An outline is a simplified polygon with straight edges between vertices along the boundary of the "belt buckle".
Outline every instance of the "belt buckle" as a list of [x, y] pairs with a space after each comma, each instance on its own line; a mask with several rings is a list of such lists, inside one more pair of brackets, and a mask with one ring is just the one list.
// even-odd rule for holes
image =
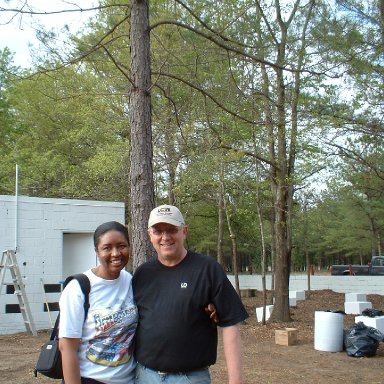
[[169, 372], [163, 371], [157, 371], [157, 374], [161, 375], [165, 375], [169, 374]]
[[188, 372], [172, 371], [157, 371], [157, 374], [162, 375], [179, 375], [187, 373]]

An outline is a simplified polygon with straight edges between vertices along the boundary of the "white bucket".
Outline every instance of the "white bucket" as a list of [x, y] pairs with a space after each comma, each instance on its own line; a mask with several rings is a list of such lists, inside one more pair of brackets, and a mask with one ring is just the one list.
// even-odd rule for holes
[[343, 327], [344, 315], [340, 313], [327, 312], [323, 311], [316, 311], [315, 314], [314, 347], [317, 350], [329, 352], [339, 352], [343, 350]]

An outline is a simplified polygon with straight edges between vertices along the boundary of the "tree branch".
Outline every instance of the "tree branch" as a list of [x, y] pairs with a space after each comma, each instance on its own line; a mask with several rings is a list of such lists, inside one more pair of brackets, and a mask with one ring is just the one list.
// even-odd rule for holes
[[[286, 67], [281, 66], [272, 62], [262, 59], [261, 58], [246, 52], [242, 49], [234, 47], [219, 39], [214, 36], [201, 31], [195, 28], [178, 21], [172, 20], [163, 20], [154, 24], [149, 28], [152, 30], [163, 25], [174, 25], [186, 29], [199, 35], [212, 42], [216, 45], [228, 51], [230, 51], [253, 60], [255, 62], [266, 65], [279, 70], [283, 70], [294, 73], [297, 72], [297, 69], [293, 69]], [[315, 75], [321, 75], [321, 73], [313, 71], [307, 70], [302, 70], [303, 73], [309, 73]]]
[[[161, 73], [161, 75], [174, 79], [180, 82], [185, 84], [203, 94], [203, 95], [207, 97], [211, 100], [219, 107], [224, 111], [231, 115], [240, 119], [241, 120], [251, 124], [262, 124], [262, 122], [256, 122], [252, 120], [246, 118], [233, 111], [232, 111], [226, 107], [221, 103], [212, 95], [195, 84], [185, 79], [175, 75], [168, 73]], [[158, 72], [152, 72], [152, 74], [158, 74]]]

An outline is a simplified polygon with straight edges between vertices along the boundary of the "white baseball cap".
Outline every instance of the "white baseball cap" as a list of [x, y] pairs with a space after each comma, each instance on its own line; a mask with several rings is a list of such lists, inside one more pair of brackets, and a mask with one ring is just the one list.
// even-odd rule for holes
[[180, 211], [177, 207], [170, 205], [162, 205], [153, 209], [150, 214], [148, 222], [148, 228], [159, 223], [167, 223], [176, 226], [180, 227], [185, 225], [184, 219]]

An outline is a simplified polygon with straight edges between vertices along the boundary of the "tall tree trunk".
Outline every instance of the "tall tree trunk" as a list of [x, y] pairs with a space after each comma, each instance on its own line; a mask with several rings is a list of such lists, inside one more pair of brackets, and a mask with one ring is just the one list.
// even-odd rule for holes
[[151, 80], [150, 57], [149, 12], [148, 0], [131, 0], [131, 8], [130, 33], [132, 82], [130, 91], [129, 108], [131, 157], [130, 166], [130, 184], [131, 204], [130, 209], [132, 237], [131, 253], [133, 257], [133, 268], [135, 269], [150, 257], [153, 251], [147, 233], [147, 225], [149, 214], [154, 205], [153, 158], [151, 115], [151, 98], [150, 94]]
[[266, 303], [267, 299], [266, 294], [266, 257], [265, 234], [263, 220], [262, 209], [260, 200], [258, 186], [257, 189], [257, 203], [256, 201], [258, 220], [259, 218], [259, 224], [262, 250], [261, 267], [262, 290], [263, 294], [262, 299], [263, 313], [262, 320], [262, 324], [265, 325], [266, 307]]
[[[275, 213], [273, 207], [270, 209], [270, 213], [271, 233], [271, 240], [272, 238], [271, 245], [271, 292], [273, 299], [275, 296], [275, 279], [276, 281], [275, 275], [276, 255], [276, 245], [274, 240], [275, 238], [274, 226], [275, 218]], [[270, 200], [273, 200], [273, 196], [272, 199]]]
[[236, 235], [233, 230], [230, 218], [230, 215], [228, 211], [228, 208], [226, 206], [225, 210], [227, 221], [228, 226], [232, 245], [232, 265], [234, 277], [235, 285], [235, 289], [239, 296], [240, 296], [240, 287], [239, 283], [238, 266], [238, 261], [237, 244]]
[[303, 246], [305, 256], [307, 273], [307, 291], [310, 292], [311, 288], [311, 275], [310, 258], [308, 248], [308, 227], [309, 223], [308, 222], [308, 217], [307, 202], [306, 200], [304, 201], [303, 210], [304, 215]]
[[230, 235], [232, 246], [232, 267], [234, 276], [235, 286], [236, 291], [240, 297], [240, 289], [238, 271], [238, 265], [237, 244], [236, 235], [232, 227], [232, 225], [229, 211], [225, 194], [224, 180], [221, 180], [222, 187], [224, 199], [223, 200], [224, 205], [224, 209], [226, 216], [228, 228]]
[[[224, 228], [224, 198], [223, 183], [221, 182], [219, 183], [218, 204], [218, 227], [217, 250], [217, 261], [222, 265], [225, 270], [227, 269], [224, 263], [223, 250]], [[220, 165], [220, 180], [223, 180], [223, 164], [221, 160]]]
[[274, 320], [287, 322], [291, 320], [289, 309], [289, 270], [290, 256], [287, 251], [286, 214], [286, 187], [281, 181], [276, 185], [275, 204], [274, 208], [275, 214], [275, 221], [274, 225], [275, 233], [276, 255], [275, 270], [275, 297], [274, 308], [271, 316], [271, 320]]
[[[283, 69], [286, 64], [287, 36], [288, 29], [299, 6], [300, 1], [296, 0], [290, 15], [284, 22], [279, 2], [276, 2], [277, 19], [279, 26], [279, 37], [276, 41], [277, 56], [275, 69], [277, 98], [276, 103], [276, 153], [271, 153], [271, 159], [273, 163], [271, 179], [271, 188], [274, 201], [274, 209], [275, 219], [274, 223], [276, 252], [275, 275], [275, 298], [274, 309], [271, 316], [271, 321], [290, 321], [289, 296], [289, 282], [291, 262], [292, 240], [292, 220], [295, 166], [297, 141], [298, 113], [298, 104], [301, 86], [300, 79], [300, 72], [302, 68], [306, 45], [306, 32], [315, 2], [311, 0], [308, 4], [308, 9], [301, 32], [300, 47], [295, 68], [294, 81], [294, 87], [292, 91], [292, 98], [288, 104], [285, 88], [286, 90], [285, 78]], [[291, 119], [291, 125], [289, 130], [288, 128], [286, 107], [291, 106], [289, 115]]]
[[376, 225], [374, 217], [372, 216], [370, 212], [366, 213], [368, 219], [371, 235], [371, 256], [380, 255], [381, 255], [381, 250], [380, 237], [379, 230]]
[[165, 140], [165, 147], [164, 149], [166, 157], [165, 159], [166, 163], [165, 165], [168, 173], [168, 189], [167, 187], [168, 195], [168, 202], [171, 206], [176, 204], [175, 186], [176, 174], [176, 168], [177, 168], [176, 164], [178, 163], [176, 150], [175, 149], [175, 136], [173, 131], [173, 127], [172, 122], [170, 117], [168, 120], [166, 129], [164, 130]]
[[[257, 178], [256, 191], [256, 207], [259, 224], [261, 243], [262, 252], [261, 259], [261, 270], [262, 292], [262, 304], [263, 310], [262, 321], [262, 325], [265, 325], [266, 321], [266, 309], [267, 297], [266, 293], [267, 289], [266, 284], [267, 259], [266, 248], [265, 234], [263, 217], [262, 200], [260, 194], [260, 188], [258, 183], [261, 179], [260, 175], [259, 162], [255, 158], [255, 173]], [[258, 151], [255, 135], [253, 138], [253, 149], [256, 154]]]

